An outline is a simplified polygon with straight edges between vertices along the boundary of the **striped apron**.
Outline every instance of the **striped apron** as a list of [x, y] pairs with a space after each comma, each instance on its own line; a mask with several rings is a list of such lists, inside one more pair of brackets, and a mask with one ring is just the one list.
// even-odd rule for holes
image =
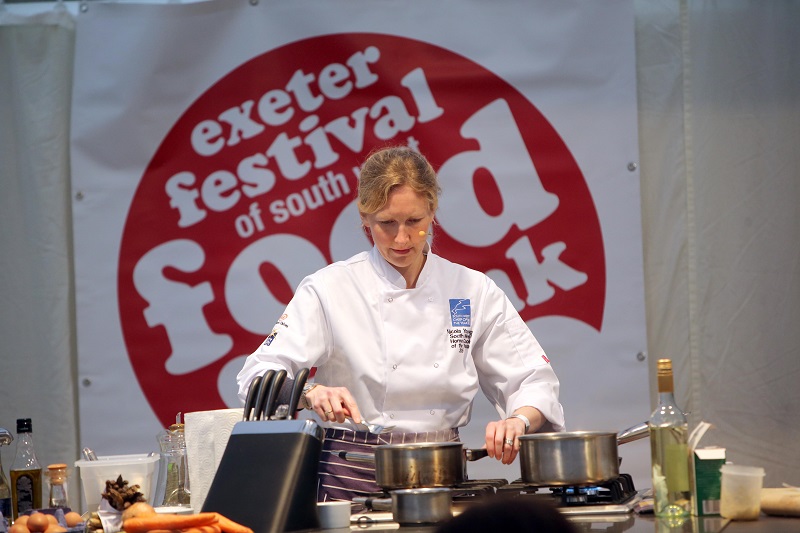
[[379, 434], [341, 429], [326, 428], [320, 460], [317, 497], [319, 501], [350, 501], [355, 497], [364, 497], [383, 492], [376, 482], [374, 464], [347, 460], [338, 456], [340, 451], [367, 453], [374, 453], [373, 448], [377, 445], [432, 442], [459, 442], [458, 428], [454, 429], [417, 433], [394, 432]]

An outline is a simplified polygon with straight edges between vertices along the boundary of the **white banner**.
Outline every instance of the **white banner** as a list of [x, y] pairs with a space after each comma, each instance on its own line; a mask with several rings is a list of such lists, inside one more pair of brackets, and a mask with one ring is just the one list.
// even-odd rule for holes
[[[90, 4], [78, 19], [72, 141], [75, 253], [79, 350], [81, 439], [106, 454], [155, 450], [155, 434], [180, 412], [238, 406], [234, 377], [248, 354], [267, 336], [301, 278], [327, 264], [368, 248], [353, 201], [358, 166], [374, 146], [404, 143], [418, 148], [438, 168], [443, 188], [433, 249], [446, 258], [486, 272], [505, 290], [547, 352], [560, 378], [568, 428], [620, 430], [643, 420], [649, 412], [647, 363], [636, 356], [646, 349], [639, 203], [633, 8], [631, 1], [584, 2], [558, 0], [491, 3], [472, 1], [417, 2], [353, 0], [298, 0], [293, 2], [217, 0], [192, 4]], [[462, 436], [469, 446], [480, 446], [485, 422], [497, 415], [482, 402]], [[631, 445], [624, 469], [639, 477], [647, 475], [645, 448]], [[470, 477], [485, 477], [499, 466], [482, 460]]]

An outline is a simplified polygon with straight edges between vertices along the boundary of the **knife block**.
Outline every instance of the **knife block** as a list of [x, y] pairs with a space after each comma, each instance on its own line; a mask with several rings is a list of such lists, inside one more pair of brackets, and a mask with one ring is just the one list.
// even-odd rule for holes
[[274, 421], [245, 421], [236, 423], [227, 444], [203, 505], [202, 512], [217, 512], [243, 525], [250, 527], [256, 533], [281, 533], [316, 529], [320, 527], [316, 503], [318, 467], [324, 432], [314, 420], [278, 420]]

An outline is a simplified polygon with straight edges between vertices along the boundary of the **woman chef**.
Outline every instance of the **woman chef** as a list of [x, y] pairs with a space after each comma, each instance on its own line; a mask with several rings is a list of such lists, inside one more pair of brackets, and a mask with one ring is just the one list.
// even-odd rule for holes
[[[371, 451], [373, 445], [403, 442], [442, 442], [458, 440], [458, 428], [469, 423], [473, 399], [480, 387], [504, 418], [487, 423], [484, 442], [489, 455], [508, 465], [519, 451], [518, 435], [540, 431], [563, 431], [563, 411], [558, 399], [559, 382], [542, 349], [504, 293], [484, 274], [446, 260], [432, 253], [426, 239], [434, 220], [440, 190], [434, 169], [422, 155], [405, 147], [391, 147], [372, 152], [361, 170], [358, 188], [358, 207], [363, 227], [375, 244], [372, 250], [332, 264], [303, 279], [268, 339], [249, 357], [237, 377], [240, 398], [244, 401], [251, 379], [270, 369], [286, 369], [290, 378], [301, 368], [317, 367], [314, 383], [307, 384], [302, 404], [316, 412], [327, 428], [320, 465], [319, 500], [344, 499], [379, 491], [370, 466], [341, 459], [334, 451]], [[392, 432], [379, 435], [364, 432], [352, 423], [364, 420], [394, 427]]]

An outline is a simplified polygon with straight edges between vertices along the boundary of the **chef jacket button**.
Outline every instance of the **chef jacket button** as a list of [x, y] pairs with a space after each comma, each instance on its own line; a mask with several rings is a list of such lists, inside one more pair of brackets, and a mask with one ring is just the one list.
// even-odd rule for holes
[[397, 364], [393, 364], [392, 368], [394, 369], [392, 370], [396, 370], [398, 365]]
[[430, 414], [433, 415], [435, 414], [435, 411], [434, 410], [430, 410]]
[[394, 300], [392, 299], [394, 298], [390, 297], [388, 298], [388, 302], [392, 303], [391, 302]]
[[434, 368], [438, 368], [439, 366], [439, 364], [438, 363], [434, 363]]
[[389, 417], [390, 419], [394, 419], [395, 417], [395, 415], [394, 414], [390, 414]]

